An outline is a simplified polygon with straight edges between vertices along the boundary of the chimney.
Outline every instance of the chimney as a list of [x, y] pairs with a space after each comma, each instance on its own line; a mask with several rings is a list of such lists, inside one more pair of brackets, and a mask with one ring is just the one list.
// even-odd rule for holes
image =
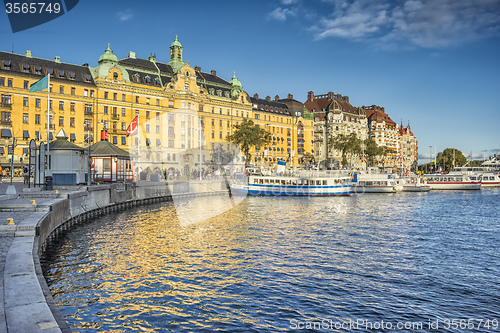
[[271, 97], [270, 96], [266, 96], [265, 100], [269, 102], [271, 101]]
[[25, 51], [25, 56], [29, 58], [33, 57], [32, 56], [32, 51], [28, 50]]
[[328, 99], [334, 99], [335, 97], [335, 96], [334, 92], [330, 92], [332, 91], [328, 92]]
[[275, 101], [278, 101], [279, 99], [279, 95], [275, 95]]
[[344, 96], [345, 100], [349, 103], [349, 96]]
[[216, 76], [216, 71], [215, 70], [211, 70], [211, 75]]
[[128, 54], [128, 58], [135, 59], [136, 59], [136, 53], [132, 51], [129, 51]]
[[253, 98], [258, 99], [259, 99], [259, 97], [257, 93], [255, 93], [253, 97]]
[[289, 100], [293, 99], [293, 95], [292, 94], [288, 94], [288, 99], [291, 99]]
[[54, 60], [56, 63], [60, 63], [60, 56], [55, 56]]
[[201, 67], [197, 66], [195, 66], [195, 71], [197, 72], [201, 72]]
[[308, 101], [313, 101], [314, 99], [314, 95], [313, 91], [309, 91], [308, 94]]

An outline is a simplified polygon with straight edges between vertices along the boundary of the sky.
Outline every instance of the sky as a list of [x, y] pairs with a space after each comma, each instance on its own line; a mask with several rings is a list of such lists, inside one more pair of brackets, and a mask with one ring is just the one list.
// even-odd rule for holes
[[179, 1], [81, 0], [72, 10], [54, 20], [28, 30], [12, 33], [6, 12], [0, 12], [0, 50], [21, 54], [30, 49], [35, 57], [50, 59], [60, 55], [62, 62], [95, 66], [109, 43], [118, 59], [126, 58], [130, 50], [143, 59], [155, 53], [158, 61], [168, 62], [170, 45], [177, 35], [184, 48], [183, 58], [204, 71], [217, 70], [217, 75], [229, 81], [235, 72], [245, 91], [252, 96], [257, 92], [261, 98], [278, 95], [283, 98], [292, 93], [296, 100], [305, 102], [309, 90], [317, 94], [335, 93], [348, 96], [353, 107], [376, 105], [384, 107], [387, 114], [397, 123], [409, 124], [419, 143], [419, 163], [427, 163], [430, 155], [448, 148], [460, 149], [468, 158], [483, 159], [500, 152], [500, 0], [494, 0], [279, 0]]

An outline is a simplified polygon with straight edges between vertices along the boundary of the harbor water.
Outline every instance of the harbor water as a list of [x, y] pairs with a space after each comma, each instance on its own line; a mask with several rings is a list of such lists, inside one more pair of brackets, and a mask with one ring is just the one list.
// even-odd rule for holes
[[[500, 332], [500, 225], [499, 210], [500, 188], [476, 191], [432, 191], [428, 193], [354, 194], [348, 197], [249, 197], [234, 206], [223, 196], [195, 198], [146, 206], [103, 217], [67, 232], [48, 248], [42, 260], [44, 274], [56, 304], [74, 332], [162, 332], [205, 331], [248, 332], [313, 331], [336, 332]], [[214, 207], [227, 207], [208, 219], [189, 218]]]

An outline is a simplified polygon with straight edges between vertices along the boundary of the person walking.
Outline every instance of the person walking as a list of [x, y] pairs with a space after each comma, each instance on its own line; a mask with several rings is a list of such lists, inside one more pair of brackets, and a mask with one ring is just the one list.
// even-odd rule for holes
[[29, 169], [28, 165], [25, 165], [23, 169], [24, 183], [24, 184], [28, 184], [30, 180], [29, 173]]

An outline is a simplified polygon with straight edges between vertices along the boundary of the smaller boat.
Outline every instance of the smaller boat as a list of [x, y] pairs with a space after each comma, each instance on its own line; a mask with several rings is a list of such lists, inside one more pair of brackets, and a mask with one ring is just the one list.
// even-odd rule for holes
[[352, 172], [352, 193], [394, 193], [398, 190], [400, 186], [396, 178], [398, 176], [395, 174], [379, 173], [373, 173], [369, 171], [368, 173]]
[[429, 174], [425, 175], [427, 183], [431, 188], [433, 190], [480, 190], [482, 184], [479, 175], [471, 174]]
[[432, 188], [427, 184], [425, 179], [421, 179], [421, 177], [410, 177], [407, 181], [402, 187], [404, 192], [426, 192], [428, 191]]

